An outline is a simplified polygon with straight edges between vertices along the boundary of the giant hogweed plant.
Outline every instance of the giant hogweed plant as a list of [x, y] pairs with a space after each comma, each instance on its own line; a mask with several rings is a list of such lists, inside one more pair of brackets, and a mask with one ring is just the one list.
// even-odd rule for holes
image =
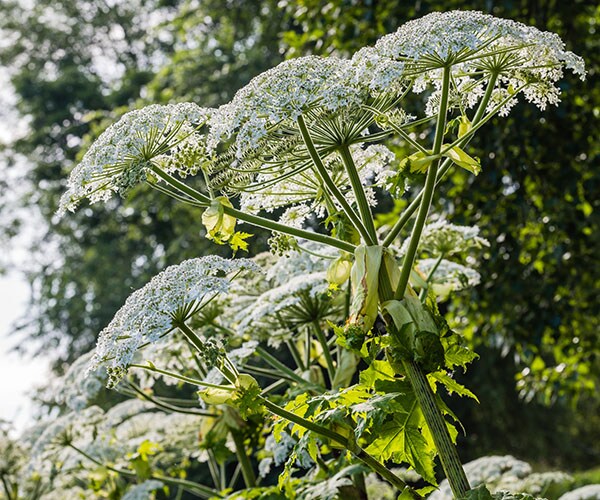
[[[81, 201], [102, 202], [142, 184], [198, 209], [198, 229], [203, 225], [208, 238], [239, 253], [252, 245], [252, 226], [269, 230], [272, 255], [260, 255], [253, 259], [202, 257], [168, 268], [131, 296], [101, 335], [87, 371], [91, 378], [106, 367], [109, 386], [157, 405], [163, 410], [191, 412], [219, 424], [239, 462], [230, 479], [217, 450], [208, 448], [206, 461], [214, 484], [207, 486], [150, 474], [140, 478], [178, 486], [203, 497], [270, 498], [276, 488], [269, 484], [273, 466], [279, 466], [278, 492], [287, 498], [333, 498], [345, 487], [366, 495], [365, 475], [375, 474], [400, 493], [400, 498], [422, 498], [437, 485], [436, 458], [456, 498], [492, 498], [487, 490], [471, 489], [455, 447], [459, 424], [440, 391], [476, 397], [451, 376], [476, 358], [436, 307], [453, 290], [477, 283], [477, 272], [465, 265], [467, 253], [486, 243], [473, 228], [455, 226], [429, 213], [437, 186], [454, 167], [477, 174], [483, 166], [468, 153], [468, 142], [496, 115], [505, 116], [521, 98], [542, 109], [559, 101], [558, 81], [567, 68], [584, 79], [583, 60], [565, 49], [558, 35], [475, 12], [433, 13], [408, 23], [348, 59], [307, 57], [287, 61], [253, 79], [228, 104], [213, 110], [191, 103], [155, 105], [127, 113], [97, 139], [71, 174], [58, 213], [75, 210]], [[373, 215], [382, 214], [377, 201], [403, 198], [407, 181], [414, 185], [424, 184], [398, 216], [387, 214], [390, 225], [378, 228]], [[199, 396], [197, 403], [152, 392], [157, 378], [192, 386]], [[429, 486], [415, 490], [392, 468], [403, 463], [415, 470]], [[426, 95], [422, 109], [406, 109], [409, 92]], [[397, 158], [388, 146], [401, 142], [410, 152]], [[63, 434], [64, 445], [79, 449]], [[241, 474], [244, 490], [235, 487]], [[97, 463], [102, 459], [80, 450]]]

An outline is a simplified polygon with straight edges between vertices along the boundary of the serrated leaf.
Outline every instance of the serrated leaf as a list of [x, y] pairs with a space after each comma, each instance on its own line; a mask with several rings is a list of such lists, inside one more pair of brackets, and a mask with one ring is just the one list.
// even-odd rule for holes
[[435, 454], [428, 442], [419, 430], [423, 420], [421, 413], [414, 395], [409, 401], [406, 397], [404, 411], [396, 411], [392, 420], [387, 422], [377, 430], [377, 436], [365, 450], [384, 462], [391, 458], [396, 462], [405, 462], [409, 464], [426, 480], [432, 484], [436, 484], [434, 468], [434, 458]]
[[467, 365], [479, 357], [477, 353], [457, 343], [448, 342], [446, 339], [441, 339], [445, 349], [445, 364], [448, 369], [452, 369], [459, 366], [465, 369]]
[[470, 490], [462, 497], [461, 496], [460, 500], [492, 500], [493, 498], [487, 487], [483, 484], [477, 487]]
[[446, 372], [438, 371], [439, 372], [430, 373], [428, 376], [441, 383], [445, 387], [449, 394], [455, 393], [461, 397], [465, 396], [473, 399], [479, 403], [477, 396], [468, 389], [449, 376]]
[[250, 233], [242, 232], [235, 232], [228, 241], [229, 246], [233, 250], [234, 254], [239, 250], [247, 252], [248, 250], [248, 242], [244, 240], [254, 235]]
[[381, 380], [395, 381], [395, 373], [389, 362], [382, 360], [374, 360], [369, 367], [361, 372], [359, 378], [362, 385], [368, 388], [374, 387], [376, 381]]

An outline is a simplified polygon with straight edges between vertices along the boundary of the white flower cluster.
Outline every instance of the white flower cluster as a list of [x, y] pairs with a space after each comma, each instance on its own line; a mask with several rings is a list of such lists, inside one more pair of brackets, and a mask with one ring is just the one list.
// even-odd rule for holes
[[558, 500], [600, 500], [600, 484], [591, 484], [578, 488], [563, 495]]
[[338, 255], [338, 251], [324, 245], [300, 240], [299, 249], [290, 252], [288, 256], [276, 259], [270, 254], [260, 254], [253, 259], [266, 269], [266, 278], [255, 283], [251, 281], [235, 282], [230, 292], [224, 299], [224, 305], [230, 318], [228, 327], [242, 338], [248, 338], [260, 341], [265, 340], [274, 347], [293, 334], [292, 326], [313, 313], [327, 315], [332, 298], [327, 292], [329, 285], [326, 278], [326, 270], [330, 262]]
[[91, 371], [87, 370], [94, 352], [90, 352], [81, 356], [76, 360], [72, 364], [63, 376], [53, 381], [50, 387], [52, 398], [57, 404], [66, 404], [68, 408], [74, 411], [79, 411], [89, 406], [89, 402], [94, 399], [106, 384], [107, 377], [106, 370], [101, 367], [98, 367]]
[[458, 263], [443, 259], [438, 263], [438, 259], [423, 259], [418, 261], [417, 265], [417, 269], [427, 277], [433, 268], [437, 265], [430, 280], [433, 289], [436, 294], [441, 297], [445, 297], [452, 291], [457, 291], [476, 286], [480, 283], [481, 276], [476, 270]]
[[[29, 460], [23, 462], [18, 475], [24, 482], [28, 476], [34, 475], [40, 483], [40, 491], [44, 491], [43, 499], [88, 498], [91, 490], [81, 490], [81, 496], [72, 488], [77, 484], [86, 484], [87, 473], [96, 466], [81, 454], [79, 450], [100, 461], [125, 469], [130, 468], [129, 458], [145, 443], [156, 443], [162, 451], [151, 458], [154, 467], [164, 470], [188, 458], [204, 461], [200, 447], [199, 429], [209, 420], [195, 415], [173, 414], [157, 411], [156, 407], [138, 400], [126, 400], [105, 412], [97, 407], [91, 407], [76, 413], [68, 413], [49, 422], [38, 424], [42, 431], [32, 430], [35, 437], [29, 453]], [[162, 487], [162, 483], [150, 482], [135, 486], [128, 490], [129, 498], [152, 498], [150, 492]], [[23, 444], [31, 440], [31, 431], [25, 433], [20, 440]], [[0, 438], [0, 451], [3, 442]]]
[[[479, 458], [464, 465], [464, 470], [470, 485], [473, 488], [482, 484], [494, 484], [508, 478], [522, 479], [530, 475], [532, 471], [531, 466], [527, 463], [508, 455], [506, 456], [488, 456]], [[427, 500], [450, 500], [454, 499], [448, 482], [445, 478], [439, 485], [439, 489], [431, 494]]]
[[304, 112], [318, 104], [319, 108], [334, 111], [357, 101], [359, 97], [356, 88], [349, 79], [349, 61], [332, 57], [307, 56], [286, 61], [254, 78], [247, 86], [238, 91], [231, 102], [220, 107], [211, 119], [211, 129], [209, 147], [215, 148], [218, 143], [229, 138], [235, 133], [235, 148], [237, 156], [241, 157], [246, 150], [255, 148], [259, 142], [273, 128], [293, 121]]
[[[473, 249], [480, 249], [483, 247], [489, 247], [489, 242], [485, 239], [479, 236], [479, 228], [476, 226], [463, 226], [451, 224], [445, 220], [440, 220], [425, 226], [423, 230], [419, 244], [419, 251], [425, 252], [431, 256], [436, 257], [442, 255], [448, 257], [452, 255], [463, 253]], [[410, 240], [406, 239], [401, 249], [401, 254], [405, 254]]]
[[533, 473], [523, 478], [517, 478], [513, 476], [504, 477], [494, 483], [495, 489], [516, 492], [528, 493], [534, 495], [543, 495], [553, 485], [569, 485], [573, 480], [572, 476], [560, 471], [551, 471], [553, 472]]
[[41, 473], [48, 472], [52, 467], [52, 463], [59, 463], [73, 465], [81, 460], [80, 456], [76, 457], [68, 447], [68, 443], [74, 442], [79, 445], [83, 445], [86, 441], [85, 435], [92, 432], [93, 428], [101, 421], [103, 413], [100, 408], [93, 406], [76, 413], [70, 412], [54, 419], [45, 427], [32, 446], [30, 453], [31, 460], [29, 465], [30, 471]]
[[[489, 456], [480, 458], [468, 463], [464, 467], [467, 477], [472, 488], [485, 484], [490, 491], [498, 495], [502, 492], [506, 492], [502, 498], [518, 498], [517, 494], [542, 495], [553, 485], [558, 485], [560, 489], [570, 484], [573, 478], [567, 474], [559, 471], [540, 473], [532, 473], [532, 468], [528, 463], [518, 460], [511, 456]], [[587, 492], [582, 490], [580, 497], [579, 489], [565, 494], [558, 500], [578, 500], [597, 499], [600, 492], [600, 484], [588, 488]], [[440, 483], [439, 490], [429, 495], [428, 500], [449, 500], [453, 498], [449, 483], [445, 480]], [[508, 491], [515, 493], [512, 496]]]
[[148, 500], [154, 498], [153, 492], [163, 487], [163, 483], [160, 481], [151, 479], [134, 486], [128, 490], [122, 498], [122, 500]]
[[87, 199], [92, 203], [109, 200], [115, 192], [125, 192], [137, 184], [147, 179], [150, 162], [158, 162], [165, 170], [178, 170], [186, 173], [189, 159], [194, 157], [192, 151], [202, 150], [198, 137], [193, 131], [208, 120], [211, 111], [191, 103], [152, 105], [124, 114], [119, 121], [107, 128], [90, 147], [79, 164], [71, 172], [68, 182], [68, 189], [61, 197], [58, 214], [63, 215], [68, 211], [74, 211], [81, 200]]
[[[442, 66], [452, 65], [452, 71], [455, 97], [465, 95], [460, 100], [465, 100], [470, 108], [482, 93], [481, 85], [471, 83], [470, 74], [499, 72], [499, 82], [505, 86], [496, 90], [500, 94], [505, 94], [526, 84], [524, 91], [525, 98], [543, 110], [547, 104], [557, 104], [559, 91], [555, 84], [562, 75], [562, 68], [567, 68], [584, 78], [585, 70], [582, 58], [565, 49], [564, 44], [558, 35], [516, 22], [473, 11], [453, 11], [443, 13], [435, 12], [404, 24], [395, 33], [382, 37], [375, 45], [376, 58], [388, 58], [405, 64], [403, 76], [414, 80], [414, 91], [423, 91], [431, 83], [439, 91]], [[435, 103], [430, 101], [429, 114], [436, 114]], [[378, 75], [377, 80], [383, 79]]]
[[310, 311], [312, 304], [328, 291], [328, 285], [325, 272], [319, 272], [294, 277], [285, 284], [273, 288], [262, 294], [248, 307], [242, 310], [236, 318], [238, 333], [243, 336], [247, 335], [253, 338], [266, 339], [271, 346], [277, 346], [281, 340], [291, 335], [290, 323], [310, 315]]
[[110, 323], [100, 334], [94, 355], [90, 363], [89, 372], [96, 370], [101, 365], [106, 365], [109, 372], [109, 385], [114, 385], [122, 378], [136, 351], [144, 344], [154, 342], [174, 327], [173, 322], [175, 317], [182, 321], [197, 313], [205, 301], [220, 293], [225, 293], [230, 289], [231, 274], [243, 271], [258, 271], [258, 267], [252, 261], [245, 259], [228, 260], [215, 256], [208, 256], [185, 261], [178, 265], [168, 267], [156, 276], [146, 285], [132, 294]]

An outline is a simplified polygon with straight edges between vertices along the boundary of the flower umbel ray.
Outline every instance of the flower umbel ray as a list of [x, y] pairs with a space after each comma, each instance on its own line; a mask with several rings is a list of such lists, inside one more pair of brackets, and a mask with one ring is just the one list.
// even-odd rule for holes
[[237, 275], [241, 272], [257, 272], [260, 268], [253, 262], [246, 259], [227, 260], [213, 255], [185, 261], [178, 265], [168, 267], [156, 276], [146, 285], [132, 294], [110, 323], [100, 334], [88, 371], [92, 371], [101, 365], [106, 365], [110, 376], [109, 385], [115, 385], [125, 373], [136, 351], [147, 343], [155, 342], [174, 327], [181, 325], [201, 308], [207, 299], [229, 291], [232, 275]]

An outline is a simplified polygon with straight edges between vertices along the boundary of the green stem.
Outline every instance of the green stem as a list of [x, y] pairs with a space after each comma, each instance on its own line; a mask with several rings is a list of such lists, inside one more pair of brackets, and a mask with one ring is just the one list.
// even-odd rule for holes
[[241, 467], [239, 463], [238, 463], [233, 473], [229, 482], [228, 488], [232, 490], [233, 490], [238, 478], [241, 471]]
[[[300, 238], [321, 243], [346, 251], [353, 253], [356, 246], [333, 237], [310, 231], [289, 227], [266, 218], [246, 213], [231, 207], [223, 207], [225, 213], [252, 225], [273, 231], [279, 232]], [[167, 183], [185, 194], [198, 201], [200, 205], [206, 206], [210, 205], [210, 199], [198, 191], [188, 186], [174, 177], [155, 166], [152, 170]]]
[[[147, 365], [131, 364], [130, 367], [140, 368], [146, 370], [154, 372], [168, 376], [182, 381], [193, 385], [206, 387], [220, 389], [228, 389], [222, 386], [209, 383], [196, 379], [188, 377], [172, 372]], [[233, 387], [231, 390], [234, 391]]]
[[[455, 497], [459, 498], [465, 495], [470, 488], [459, 457], [451, 438], [443, 416], [438, 406], [433, 392], [421, 367], [415, 362], [405, 362], [404, 366], [407, 377], [415, 392], [416, 397], [432, 436], [445, 473]], [[441, 160], [436, 160], [429, 168], [416, 220], [412, 231], [411, 238], [404, 260], [398, 285], [393, 298], [398, 301], [404, 297], [423, 228], [428, 214], [436, 183], [438, 166]], [[442, 92], [432, 154], [438, 155], [442, 146], [445, 127], [450, 81], [450, 68], [444, 67]], [[382, 302], [388, 300], [391, 287], [380, 276], [380, 281], [383, 285], [380, 298]]]
[[[456, 144], [462, 147], [467, 144], [472, 137], [472, 133], [483, 124], [482, 118], [493, 93], [497, 79], [497, 74], [492, 74], [488, 83], [485, 94], [480, 103], [472, 121], [473, 129]], [[393, 242], [412, 215], [417, 209], [424, 194], [424, 187], [415, 197], [409, 205], [403, 212], [401, 216], [384, 240], [382, 245], [387, 247]], [[439, 168], [439, 172], [436, 181], [436, 187], [451, 167], [452, 163], [451, 159], [446, 159]]]
[[278, 370], [289, 377], [294, 381], [301, 385], [308, 386], [314, 389], [322, 390], [323, 388], [312, 383], [304, 379], [299, 375], [277, 359], [269, 353], [263, 348], [259, 346], [256, 349], [256, 353], [267, 363], [275, 369]]
[[177, 413], [212, 417], [216, 417], [216, 414], [200, 410], [196, 410], [188, 408], [182, 408], [163, 402], [156, 398], [146, 393], [139, 387], [135, 384], [130, 381], [129, 380], [129, 384], [136, 394], [143, 399], [150, 402], [156, 406], [165, 410]]
[[360, 214], [367, 231], [374, 243], [377, 243], [377, 236], [373, 220], [373, 216], [368, 202], [359, 176], [358, 171], [348, 146], [345, 144], [339, 147], [339, 151], [341, 156], [356, 199]]
[[[180, 330], [186, 338], [198, 351], [201, 356], [205, 353], [205, 346], [201, 339], [183, 322], [178, 322], [174, 323]], [[224, 361], [218, 369], [223, 375], [231, 384], [235, 384], [238, 378], [238, 374], [227, 366], [226, 367], [227, 360], [225, 357]]]
[[246, 451], [243, 438], [240, 433], [232, 429], [229, 429], [235, 445], [237, 458], [241, 467], [242, 474], [246, 488], [252, 488], [256, 486], [256, 478], [248, 455]]
[[404, 362], [404, 367], [415, 392], [425, 419], [430, 430], [443, 468], [455, 498], [462, 498], [470, 488], [469, 483], [463, 468], [456, 448], [449, 434], [446, 422], [438, 407], [430, 385], [420, 366], [414, 362]]
[[329, 175], [316, 149], [302, 115], [300, 115], [297, 120], [302, 137], [318, 174], [322, 181], [330, 192], [336, 199], [341, 206], [343, 210], [368, 245], [373, 245], [374, 242], [360, 219], [349, 204]]
[[[418, 247], [420, 237], [428, 215], [435, 188], [437, 174], [440, 161], [439, 159], [431, 163], [428, 169], [421, 201], [406, 253], [404, 257], [401, 273], [397, 288], [395, 294], [395, 299], [400, 299], [404, 296], [408, 283], [414, 260]], [[434, 156], [439, 155], [442, 146], [446, 122], [451, 71], [449, 67], [445, 67], [443, 71], [442, 92], [432, 154]]]
[[255, 375], [267, 377], [268, 378], [280, 380], [281, 379], [294, 382], [295, 380], [283, 373], [275, 372], [266, 368], [257, 367], [252, 365], [247, 364], [243, 364], [242, 367], [243, 370]]
[[8, 486], [7, 481], [3, 473], [2, 475], [1, 473], [0, 478], [1, 480], [6, 494], [7, 500], [13, 500], [13, 497], [11, 491]]
[[350, 440], [338, 433], [286, 410], [264, 398], [258, 397], [262, 404], [273, 414], [296, 424], [331, 440], [346, 448], [349, 451], [359, 460], [368, 466], [400, 491], [407, 488], [413, 494], [412, 498], [419, 499], [423, 498], [403, 481], [381, 463], [370, 455], [355, 442]]
[[209, 472], [211, 476], [213, 483], [215, 487], [221, 489], [222, 482], [221, 480], [219, 466], [212, 449], [207, 449], [208, 461], [207, 461]]
[[287, 346], [289, 351], [293, 358], [297, 366], [301, 371], [305, 371], [307, 369], [304, 364], [302, 357], [295, 344], [293, 340], [287, 340], [286, 343]]
[[431, 281], [435, 272], [438, 268], [444, 256], [442, 252], [430, 270], [427, 276], [425, 281], [427, 285], [421, 291], [419, 297], [422, 302], [425, 298]]
[[[157, 474], [152, 474], [149, 479], [154, 479], [176, 486], [180, 486], [193, 495], [197, 495], [201, 498], [208, 499], [215, 497], [222, 498], [224, 497], [217, 491], [200, 484], [190, 481], [164, 476]], [[70, 443], [68, 446], [92, 462], [111, 471], [126, 477], [137, 478], [137, 474], [130, 471], [113, 467], [104, 463], [88, 454], [74, 445]]]
[[314, 331], [318, 341], [320, 343], [326, 363], [329, 377], [332, 384], [335, 376], [335, 368], [329, 347], [327, 341], [318, 321], [314, 319], [313, 323]]

